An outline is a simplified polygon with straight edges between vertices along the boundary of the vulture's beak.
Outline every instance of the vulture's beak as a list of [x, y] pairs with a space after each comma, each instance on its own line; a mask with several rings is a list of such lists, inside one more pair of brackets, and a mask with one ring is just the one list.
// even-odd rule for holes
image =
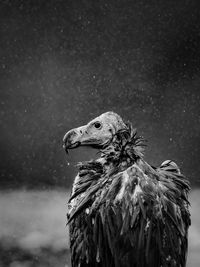
[[69, 131], [64, 135], [63, 142], [63, 147], [67, 153], [68, 151], [68, 149], [72, 149], [78, 147], [80, 144], [80, 140], [79, 142], [80, 137], [80, 133], [77, 130], [73, 129]]

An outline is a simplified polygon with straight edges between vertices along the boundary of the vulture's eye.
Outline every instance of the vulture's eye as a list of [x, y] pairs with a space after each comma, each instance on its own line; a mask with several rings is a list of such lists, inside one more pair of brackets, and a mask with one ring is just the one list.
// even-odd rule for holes
[[94, 125], [94, 126], [96, 129], [100, 129], [102, 126], [103, 125], [99, 122], [95, 122]]

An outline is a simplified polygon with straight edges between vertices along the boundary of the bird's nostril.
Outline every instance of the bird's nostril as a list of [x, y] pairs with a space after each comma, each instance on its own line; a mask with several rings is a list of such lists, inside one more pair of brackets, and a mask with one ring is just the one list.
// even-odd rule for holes
[[70, 143], [70, 140], [76, 135], [78, 134], [73, 130], [68, 132], [67, 132], [64, 137], [63, 140], [64, 143], [67, 144], [65, 143]]
[[69, 132], [68, 137], [69, 139], [75, 136], [76, 135], [78, 134], [74, 131], [70, 131], [72, 132]]

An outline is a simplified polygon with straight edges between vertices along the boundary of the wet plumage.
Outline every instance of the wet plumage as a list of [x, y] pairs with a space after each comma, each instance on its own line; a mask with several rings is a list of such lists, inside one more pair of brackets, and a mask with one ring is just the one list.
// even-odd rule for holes
[[139, 137], [130, 123], [124, 123], [118, 114], [111, 112], [107, 112], [93, 120], [86, 125], [69, 131], [64, 138], [64, 146], [66, 150], [81, 145], [88, 145], [97, 147], [101, 151], [99, 159], [85, 162], [79, 164], [79, 171], [75, 179], [68, 205], [68, 221], [70, 229], [70, 241], [72, 266], [105, 267], [160, 267], [171, 266], [182, 267], [186, 266], [188, 229], [190, 222], [189, 204], [188, 200], [189, 182], [181, 173], [176, 163], [169, 160], [164, 162], [157, 168], [150, 166], [143, 158], [145, 144], [143, 138]]

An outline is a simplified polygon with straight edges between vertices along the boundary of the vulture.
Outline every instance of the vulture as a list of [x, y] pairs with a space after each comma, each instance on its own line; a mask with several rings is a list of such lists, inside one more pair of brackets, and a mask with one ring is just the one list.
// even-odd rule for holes
[[63, 140], [63, 145], [66, 152], [79, 146], [89, 146], [99, 149], [98, 158], [94, 160], [86, 161], [78, 164], [79, 171], [74, 181], [70, 198], [68, 204], [68, 219], [70, 238], [71, 259], [72, 267], [182, 267], [186, 266], [188, 243], [188, 230], [190, 223], [190, 217], [188, 195], [190, 188], [188, 179], [182, 175], [176, 163], [170, 160], [166, 160], [158, 167], [152, 166], [145, 161], [143, 157], [145, 141], [136, 131], [129, 122], [124, 122], [120, 116], [113, 112], [106, 112], [83, 126], [71, 130], [66, 133]]

